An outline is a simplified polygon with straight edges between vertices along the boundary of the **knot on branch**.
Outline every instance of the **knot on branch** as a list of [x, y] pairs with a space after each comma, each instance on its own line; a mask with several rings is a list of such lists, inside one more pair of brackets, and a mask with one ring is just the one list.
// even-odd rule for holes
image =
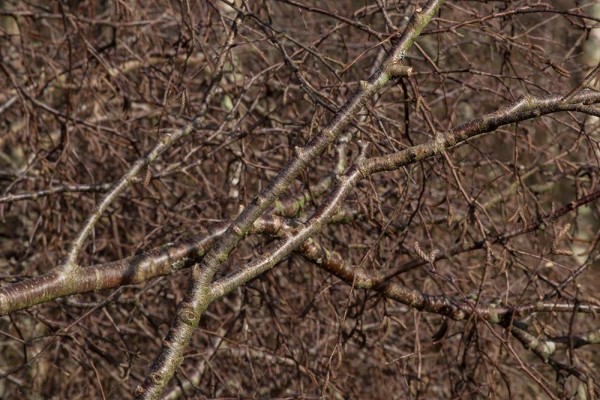
[[346, 185], [348, 181], [348, 177], [345, 175], [335, 175], [334, 178], [335, 182], [338, 186], [342, 186]]
[[245, 236], [244, 230], [237, 225], [233, 225], [232, 227], [232, 231], [238, 236], [241, 237]]
[[190, 326], [194, 326], [196, 322], [197, 318], [196, 312], [190, 307], [184, 307], [179, 314], [179, 317], [181, 321]]
[[301, 159], [301, 158], [305, 157], [305, 151], [302, 147], [298, 146], [294, 146], [294, 152], [297, 158]]
[[[265, 197], [261, 195], [257, 195], [254, 199], [254, 204], [259, 207], [263, 207], [263, 206], [266, 202], [267, 201]], [[240, 205], [240, 209], [239, 212], [241, 213], [244, 209], [243, 205]]]
[[142, 398], [146, 391], [142, 385], [138, 385], [135, 390], [135, 392], [134, 394], [136, 399], [141, 398]]

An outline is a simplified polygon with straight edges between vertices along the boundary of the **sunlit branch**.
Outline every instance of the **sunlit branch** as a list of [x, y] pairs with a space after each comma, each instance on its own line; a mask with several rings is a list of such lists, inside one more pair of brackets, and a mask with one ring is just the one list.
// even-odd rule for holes
[[336, 140], [349, 125], [366, 102], [389, 82], [396, 77], [399, 64], [420, 33], [433, 17], [443, 2], [442, 0], [430, 0], [423, 8], [417, 8], [411, 20], [399, 39], [395, 43], [380, 69], [366, 81], [361, 82], [357, 91], [315, 138], [304, 147], [297, 147], [295, 156], [254, 200], [245, 208], [198, 266], [193, 267], [191, 283], [184, 299], [180, 305], [177, 316], [173, 322], [159, 354], [152, 365], [144, 382], [136, 391], [137, 398], [152, 399], [158, 398], [182, 361], [184, 352], [201, 316], [211, 301], [210, 284], [218, 268], [228, 257], [237, 244], [249, 231], [252, 225], [287, 189], [292, 181], [309, 166], [311, 162]]

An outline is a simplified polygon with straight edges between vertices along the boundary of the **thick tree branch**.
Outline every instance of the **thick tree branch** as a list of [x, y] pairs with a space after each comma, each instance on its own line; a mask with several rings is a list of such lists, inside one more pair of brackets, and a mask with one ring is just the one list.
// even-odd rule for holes
[[363, 81], [355, 94], [323, 129], [321, 133], [308, 143], [305, 147], [296, 149], [296, 156], [235, 220], [215, 246], [209, 252], [200, 265], [193, 267], [192, 275], [193, 280], [180, 307], [177, 315], [158, 355], [152, 365], [145, 381], [136, 391], [136, 398], [153, 399], [158, 398], [182, 361], [184, 352], [192, 334], [199, 321], [201, 316], [212, 300], [210, 292], [210, 284], [217, 269], [228, 257], [237, 244], [249, 231], [252, 225], [283, 193], [297, 176], [336, 139], [351, 122], [366, 102], [370, 98], [395, 77], [392, 73], [420, 33], [433, 17], [443, 2], [442, 0], [431, 0], [422, 8], [418, 8], [400, 38], [393, 46], [382, 66], [368, 81]]

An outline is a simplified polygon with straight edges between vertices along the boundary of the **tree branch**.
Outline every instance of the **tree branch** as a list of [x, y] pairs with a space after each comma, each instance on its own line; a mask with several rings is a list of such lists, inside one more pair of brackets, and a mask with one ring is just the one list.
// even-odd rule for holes
[[90, 214], [71, 245], [65, 262], [59, 272], [64, 275], [63, 279], [69, 279], [68, 274], [78, 268], [76, 262], [86, 240], [93, 230], [94, 226], [112, 202], [126, 189], [132, 184], [142, 169], [150, 164], [176, 141], [198, 130], [203, 123], [210, 104], [217, 90], [221, 77], [227, 54], [231, 47], [237, 30], [237, 26], [242, 20], [238, 17], [234, 22], [224, 45], [224, 50], [220, 53], [213, 78], [207, 90], [199, 111], [192, 121], [183, 128], [174, 132], [167, 132], [162, 134], [154, 148], [143, 157], [137, 160], [103, 197]]
[[192, 334], [199, 321], [201, 316], [212, 300], [210, 285], [214, 275], [220, 265], [224, 262], [240, 240], [247, 235], [252, 225], [281, 195], [293, 180], [340, 135], [367, 101], [395, 76], [389, 70], [395, 68], [423, 29], [433, 17], [444, 0], [429, 0], [425, 6], [417, 9], [408, 25], [379, 70], [367, 81], [363, 81], [355, 94], [323, 129], [321, 133], [302, 148], [296, 148], [296, 155], [290, 162], [251, 203], [236, 219], [199, 265], [193, 267], [192, 274], [193, 279], [184, 299], [181, 303], [176, 317], [157, 357], [153, 363], [145, 380], [136, 390], [136, 399], [153, 399], [158, 398], [182, 361], [184, 352]]

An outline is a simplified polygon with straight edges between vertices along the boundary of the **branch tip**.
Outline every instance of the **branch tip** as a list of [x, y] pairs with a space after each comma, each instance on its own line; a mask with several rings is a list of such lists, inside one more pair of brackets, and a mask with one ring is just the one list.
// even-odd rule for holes
[[397, 62], [388, 66], [386, 70], [392, 77], [396, 78], [405, 77], [409, 77], [413, 75], [413, 67], [405, 65], [399, 62]]
[[370, 147], [370, 142], [367, 142], [362, 140], [358, 140], [359, 149], [360, 149], [359, 155], [358, 157], [360, 160], [365, 159], [366, 159], [368, 151]]

